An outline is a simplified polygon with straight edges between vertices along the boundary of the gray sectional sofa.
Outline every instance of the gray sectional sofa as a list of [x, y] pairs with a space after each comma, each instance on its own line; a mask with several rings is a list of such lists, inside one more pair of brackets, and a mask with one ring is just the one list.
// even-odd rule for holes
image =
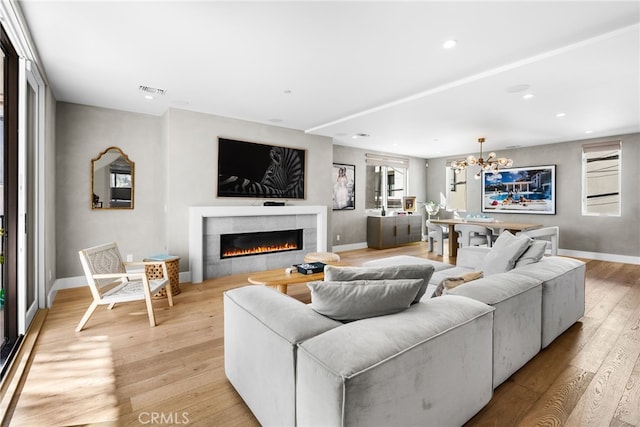
[[[312, 285], [312, 305], [307, 305], [269, 288], [249, 286], [227, 291], [224, 296], [225, 344], [225, 369], [227, 377], [262, 425], [367, 425], [387, 425], [458, 426], [464, 424], [490, 400], [494, 389], [580, 318], [584, 311], [584, 263], [569, 258], [548, 257], [514, 267], [518, 259], [503, 273], [487, 265], [486, 260], [496, 254], [489, 249], [472, 247], [459, 250], [456, 267], [415, 257], [394, 257], [373, 261], [362, 267], [326, 267], [324, 283]], [[357, 283], [361, 290], [378, 287], [385, 296], [394, 288], [384, 280], [401, 275], [403, 287], [424, 293], [419, 302], [401, 301], [408, 307], [385, 314], [339, 321], [319, 313], [321, 292], [329, 292], [338, 306], [350, 298], [341, 293]], [[445, 295], [431, 298], [435, 288], [447, 278], [456, 277], [483, 267], [491, 274], [445, 291]], [[428, 281], [429, 287], [414, 282]]]

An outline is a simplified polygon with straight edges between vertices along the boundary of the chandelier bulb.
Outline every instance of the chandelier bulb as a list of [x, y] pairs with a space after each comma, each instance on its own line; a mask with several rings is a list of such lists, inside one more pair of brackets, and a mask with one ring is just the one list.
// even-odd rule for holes
[[490, 152], [492, 153], [489, 153], [487, 160], [490, 160], [496, 157], [496, 156], [495, 152]]

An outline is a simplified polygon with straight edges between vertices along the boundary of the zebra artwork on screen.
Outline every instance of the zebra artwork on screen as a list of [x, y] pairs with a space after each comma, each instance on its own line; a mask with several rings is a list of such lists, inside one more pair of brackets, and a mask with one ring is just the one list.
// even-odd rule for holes
[[292, 199], [304, 199], [305, 181], [305, 150], [257, 143], [246, 142], [223, 138], [218, 138], [218, 182], [217, 197], [279, 198]]

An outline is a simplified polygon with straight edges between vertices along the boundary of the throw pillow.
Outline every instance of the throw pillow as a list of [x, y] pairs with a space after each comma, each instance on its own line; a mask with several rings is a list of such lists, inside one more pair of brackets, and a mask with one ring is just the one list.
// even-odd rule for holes
[[344, 267], [329, 265], [325, 266], [324, 275], [325, 281], [373, 280], [398, 279], [423, 279], [423, 286], [415, 297], [414, 302], [419, 302], [426, 290], [434, 270], [433, 264], [412, 264], [410, 265], [404, 265], [377, 267]]
[[483, 271], [479, 271], [477, 272], [472, 272], [464, 274], [458, 277], [454, 277], [443, 279], [439, 284], [431, 297], [437, 297], [443, 295], [446, 291], [454, 288], [464, 283], [472, 281], [483, 277]]
[[488, 276], [493, 274], [506, 272], [514, 268], [516, 262], [527, 249], [531, 243], [532, 239], [525, 235], [515, 236], [508, 231], [503, 231], [493, 245], [491, 249], [484, 259], [481, 266], [485, 276]]
[[317, 312], [335, 320], [349, 321], [390, 314], [404, 310], [410, 306], [423, 284], [423, 279], [408, 279], [404, 280], [360, 280], [344, 282], [322, 281], [308, 283], [307, 285], [311, 291], [311, 307]]
[[528, 248], [516, 262], [514, 268], [539, 262], [542, 258], [546, 250], [547, 242], [543, 240], [533, 240]]

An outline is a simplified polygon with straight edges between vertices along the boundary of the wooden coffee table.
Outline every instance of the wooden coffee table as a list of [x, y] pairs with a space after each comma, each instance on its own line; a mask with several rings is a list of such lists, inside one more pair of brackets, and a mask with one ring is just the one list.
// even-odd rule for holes
[[295, 271], [287, 274], [285, 267], [276, 269], [253, 273], [250, 274], [248, 278], [249, 283], [259, 285], [263, 285], [277, 288], [281, 292], [285, 294], [287, 293], [287, 285], [296, 284], [322, 280], [324, 279], [324, 273], [322, 272], [311, 274], [302, 274]]

